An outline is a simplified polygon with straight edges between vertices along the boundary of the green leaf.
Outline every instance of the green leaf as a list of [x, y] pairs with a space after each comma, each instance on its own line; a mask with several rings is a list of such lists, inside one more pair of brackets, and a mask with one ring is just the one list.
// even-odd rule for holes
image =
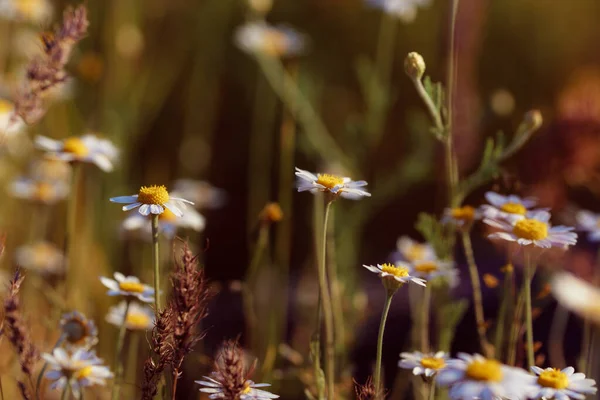
[[450, 258], [452, 250], [451, 249], [451, 242], [446, 238], [450, 237], [450, 232], [448, 227], [440, 222], [434, 215], [426, 213], [420, 213], [417, 220], [415, 227], [433, 248], [440, 259], [446, 259]]

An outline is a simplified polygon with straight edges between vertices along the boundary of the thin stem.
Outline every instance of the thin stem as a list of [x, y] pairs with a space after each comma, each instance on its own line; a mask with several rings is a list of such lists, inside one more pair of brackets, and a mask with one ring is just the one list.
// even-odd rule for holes
[[172, 389], [171, 387], [172, 400], [175, 400], [176, 398], [177, 385], [179, 377], [179, 373], [180, 374], [178, 369], [174, 369], [172, 372]]
[[61, 396], [61, 400], [65, 400], [69, 399], [71, 390], [71, 387], [70, 380], [67, 380]]
[[445, 140], [446, 166], [448, 177], [448, 193], [452, 208], [458, 205], [458, 200], [456, 196], [459, 178], [457, 161], [454, 155], [453, 146], [453, 100], [455, 92], [456, 74], [456, 50], [455, 43], [456, 23], [459, 0], [452, 0], [451, 10], [452, 10], [449, 36], [450, 40], [450, 46], [448, 60], [447, 95], [447, 105], [446, 128]]
[[462, 234], [462, 241], [469, 269], [469, 271], [473, 292], [473, 298], [477, 330], [481, 347], [483, 352], [486, 357], [491, 357], [490, 346], [487, 340], [484, 314], [480, 278], [473, 252], [472, 244], [469, 231], [463, 229]]
[[585, 372], [587, 376], [591, 378], [595, 378], [594, 360], [596, 361], [595, 353], [596, 353], [598, 337], [598, 332], [594, 328], [590, 334], [590, 343], [587, 356], [587, 361], [584, 373]]
[[126, 330], [127, 317], [130, 305], [129, 299], [127, 299], [123, 319], [119, 331], [115, 351], [114, 367], [115, 375], [114, 383], [112, 388], [111, 399], [115, 400], [119, 399], [123, 369], [123, 365], [121, 355], [124, 344], [127, 328]]
[[429, 339], [430, 317], [431, 291], [431, 286], [427, 285], [423, 292], [423, 296], [421, 306], [421, 353], [429, 353]]
[[328, 283], [326, 266], [327, 234], [327, 228], [330, 210], [333, 200], [327, 202], [325, 210], [322, 235], [322, 252], [319, 269], [319, 285], [321, 297], [321, 303], [325, 329], [325, 374], [327, 386], [328, 399], [335, 399], [335, 365], [334, 342], [332, 307], [330, 292]]
[[382, 312], [377, 344], [377, 349], [375, 370], [374, 377], [374, 386], [376, 391], [379, 392], [381, 385], [381, 372], [383, 339], [384, 335], [385, 326], [387, 318], [393, 297], [393, 293], [388, 293], [384, 307]]
[[435, 381], [435, 375], [434, 377], [429, 385], [429, 400], [434, 400], [435, 398], [435, 388], [436, 390]]
[[[48, 362], [44, 362], [42, 369], [41, 369], [36, 381], [35, 391], [36, 399], [40, 399], [39, 393], [44, 374], [48, 366]], [[61, 335], [53, 347], [51, 353], [53, 353], [56, 348], [61, 345], [65, 338], [65, 336]]]
[[74, 307], [79, 290], [77, 286], [79, 283], [79, 269], [77, 266], [79, 259], [79, 246], [75, 246], [76, 240], [81, 240], [80, 234], [80, 226], [77, 222], [80, 202], [79, 196], [82, 191], [83, 179], [83, 165], [75, 161], [72, 165], [72, 178], [71, 189], [68, 200], [67, 219], [67, 229], [65, 241], [65, 252], [67, 256], [67, 269], [65, 291], [66, 289], [65, 297], [69, 306]]
[[434, 123], [436, 129], [441, 133], [444, 131], [444, 125], [442, 121], [442, 118], [437, 108], [430, 97], [423, 85], [422, 80], [414, 78], [412, 80], [418, 94], [421, 98], [425, 105]]
[[504, 328], [506, 320], [508, 317], [509, 304], [512, 298], [512, 280], [513, 272], [512, 268], [507, 268], [505, 272], [503, 286], [503, 293], [502, 300], [498, 316], [497, 327], [496, 327], [494, 347], [495, 347], [495, 358], [502, 361], [502, 351], [504, 347]]
[[531, 260], [531, 253], [528, 248], [524, 250], [525, 262], [525, 277], [524, 286], [526, 322], [527, 358], [528, 366], [530, 367], [535, 365], [534, 352], [533, 329], [531, 287], [533, 276], [533, 268]]
[[515, 309], [514, 316], [508, 350], [508, 354], [507, 365], [514, 366], [516, 361], [517, 349], [517, 345], [519, 337], [521, 330], [521, 324], [522, 316], [525, 300], [525, 286], [523, 285], [521, 289], [518, 297], [517, 304]]
[[[325, 400], [325, 384], [321, 376], [322, 371], [321, 368], [320, 351], [321, 335], [321, 328], [323, 316], [322, 307], [322, 300], [321, 291], [319, 290], [316, 314], [316, 321], [315, 330], [311, 339], [311, 353], [313, 358], [314, 378], [316, 383], [318, 400]], [[314, 197], [313, 211], [314, 243], [315, 252], [317, 256], [317, 261], [319, 266], [322, 264], [320, 247], [323, 240], [320, 227], [323, 225], [324, 217], [324, 203], [321, 193]], [[321, 289], [321, 282], [319, 278], [319, 289]]]
[[159, 214], [152, 214], [152, 229], [153, 251], [154, 277], [154, 282], [155, 296], [154, 301], [156, 318], [158, 321], [158, 316], [160, 308], [160, 269], [159, 246]]

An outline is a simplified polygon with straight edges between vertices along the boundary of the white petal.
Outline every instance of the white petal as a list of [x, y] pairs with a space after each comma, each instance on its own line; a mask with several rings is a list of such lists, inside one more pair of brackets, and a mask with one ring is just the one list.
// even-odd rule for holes
[[110, 199], [111, 202], [118, 203], [133, 203], [137, 202], [138, 196], [139, 195], [133, 195], [129, 196], [119, 196], [111, 198]]
[[139, 213], [145, 216], [148, 216], [150, 213], [150, 205], [146, 204], [142, 204], [139, 209]]

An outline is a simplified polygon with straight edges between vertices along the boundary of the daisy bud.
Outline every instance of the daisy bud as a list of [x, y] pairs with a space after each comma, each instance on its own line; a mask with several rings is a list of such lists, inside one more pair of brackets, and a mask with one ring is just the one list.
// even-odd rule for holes
[[415, 52], [410, 52], [406, 57], [404, 63], [404, 68], [406, 73], [411, 79], [415, 79], [419, 80], [423, 77], [426, 67], [425, 62], [423, 58], [419, 53]]
[[260, 214], [260, 219], [263, 223], [268, 224], [279, 222], [283, 219], [283, 213], [281, 208], [278, 203], [273, 202], [267, 204], [262, 210]]
[[532, 131], [536, 130], [542, 125], [543, 121], [543, 119], [540, 111], [538, 110], [530, 110], [525, 114], [524, 121], [527, 130]]

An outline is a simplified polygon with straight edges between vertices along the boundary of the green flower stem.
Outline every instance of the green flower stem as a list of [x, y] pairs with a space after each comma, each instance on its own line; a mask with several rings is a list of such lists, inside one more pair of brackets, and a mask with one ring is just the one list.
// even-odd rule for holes
[[[41, 369], [36, 381], [35, 392], [36, 399], [40, 399], [40, 389], [44, 374], [48, 366], [48, 362], [44, 362], [42, 369]], [[59, 346], [60, 346], [65, 339], [65, 335], [64, 334], [59, 337], [59, 338], [53, 347], [51, 353]]]
[[502, 300], [498, 316], [494, 345], [495, 349], [495, 359], [502, 360], [502, 352], [504, 345], [504, 328], [508, 317], [509, 303], [511, 303], [512, 295], [512, 288], [513, 272], [512, 268], [507, 268], [504, 276]]
[[327, 276], [326, 260], [327, 240], [327, 228], [330, 210], [333, 200], [329, 200], [326, 205], [323, 224], [322, 239], [322, 252], [320, 260], [319, 271], [318, 275], [322, 312], [325, 329], [325, 374], [328, 394], [327, 399], [335, 399], [335, 361], [332, 305]]
[[71, 388], [70, 380], [67, 380], [66, 384], [64, 388], [61, 396], [61, 400], [66, 400], [70, 398]]
[[469, 271], [473, 292], [473, 299], [477, 329], [479, 339], [483, 354], [488, 358], [492, 356], [490, 349], [490, 345], [486, 337], [485, 317], [484, 316], [482, 295], [479, 272], [474, 257], [472, 244], [469, 231], [465, 230], [462, 230], [462, 241], [469, 269]]
[[523, 285], [521, 289], [518, 297], [517, 304], [515, 309], [512, 327], [510, 337], [508, 351], [507, 365], [514, 366], [516, 361], [517, 345], [521, 331], [521, 326], [522, 316], [525, 300], [525, 285]]
[[530, 367], [535, 365], [534, 352], [533, 329], [532, 309], [531, 286], [534, 272], [532, 263], [530, 250], [526, 248], [524, 251], [525, 261], [525, 273], [524, 288], [525, 302], [526, 324], [526, 340], [527, 358], [528, 366]]
[[83, 165], [74, 161], [72, 165], [72, 181], [70, 193], [68, 201], [67, 217], [66, 248], [67, 262], [66, 283], [65, 288], [66, 292], [67, 306], [74, 308], [79, 291], [78, 287], [79, 283], [79, 270], [78, 266], [79, 258], [79, 247], [75, 243], [81, 239], [81, 226], [77, 220], [79, 215], [80, 201], [80, 196], [83, 192], [84, 176]]
[[429, 386], [429, 400], [434, 400], [435, 398], [435, 388], [436, 390], [435, 381], [435, 375]]
[[421, 318], [420, 322], [421, 328], [421, 353], [429, 353], [429, 331], [430, 325], [429, 321], [430, 317], [431, 291], [432, 290], [430, 285], [427, 285], [423, 292], [423, 296], [421, 306]]
[[154, 298], [155, 312], [157, 321], [160, 308], [160, 269], [159, 246], [159, 215], [153, 213], [152, 218], [152, 230], [153, 252], [154, 276], [154, 286], [155, 294]]
[[112, 400], [118, 400], [120, 394], [121, 382], [123, 374], [123, 366], [121, 354], [123, 349], [126, 334], [127, 330], [126, 327], [127, 317], [129, 309], [131, 303], [129, 299], [130, 298], [126, 298], [126, 303], [123, 320], [119, 330], [117, 342], [116, 343], [114, 365], [115, 376], [114, 383], [112, 388], [111, 397]]
[[377, 344], [376, 363], [375, 367], [374, 380], [374, 386], [376, 391], [379, 392], [381, 385], [382, 349], [383, 345], [383, 341], [385, 326], [387, 318], [391, 304], [393, 298], [394, 292], [388, 290], [386, 301], [382, 312]]
[[[584, 318], [583, 332], [581, 346], [582, 351], [578, 361], [579, 371], [590, 375], [591, 371], [590, 372], [591, 357], [592, 355], [590, 349], [592, 345], [592, 338], [593, 334], [591, 321], [587, 318]], [[592, 284], [597, 285], [600, 280], [600, 273], [597, 271], [600, 266], [600, 248], [597, 253], [595, 263], [593, 267], [594, 271], [592, 279]]]

